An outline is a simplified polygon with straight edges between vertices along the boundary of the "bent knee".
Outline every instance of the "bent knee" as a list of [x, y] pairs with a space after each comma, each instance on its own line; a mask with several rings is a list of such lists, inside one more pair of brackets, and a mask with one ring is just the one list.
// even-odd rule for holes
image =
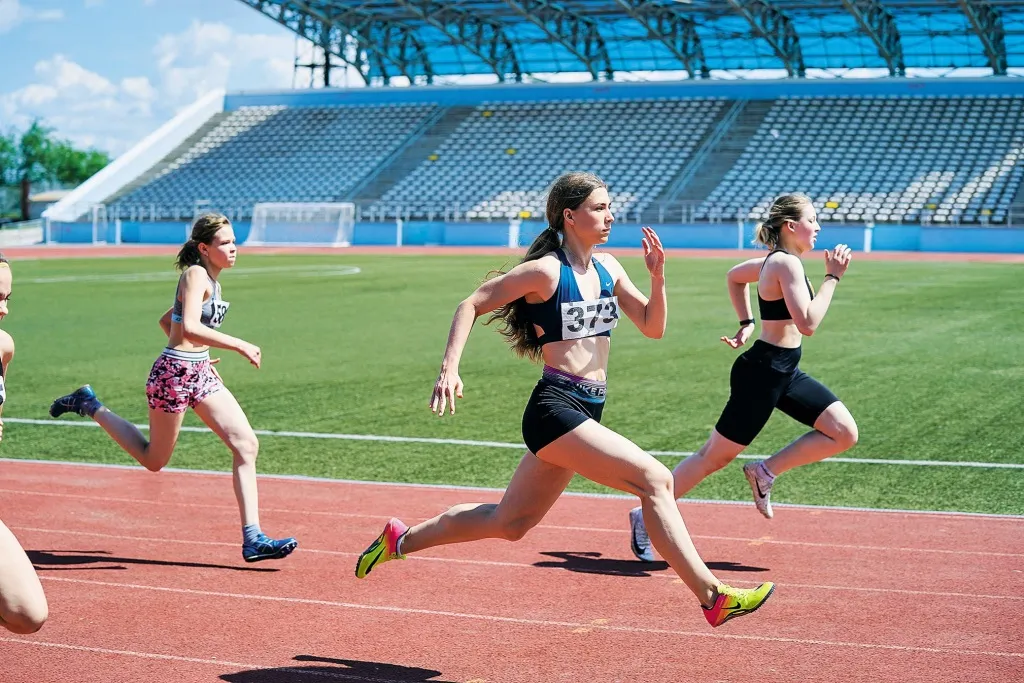
[[639, 483], [639, 487], [638, 495], [642, 498], [653, 498], [660, 495], [666, 494], [673, 498], [674, 482], [673, 474], [665, 465], [658, 461], [654, 461], [654, 464], [645, 469], [643, 475], [643, 480]]
[[142, 462], [143, 466], [149, 471], [155, 473], [161, 471], [170, 461], [173, 451], [169, 451], [165, 453], [159, 452], [149, 449], [145, 457]]
[[853, 418], [837, 423], [835, 433], [831, 436], [844, 451], [853, 447], [859, 441], [859, 434], [858, 427]]
[[236, 457], [246, 462], [254, 462], [257, 458], [259, 450], [259, 440], [254, 436], [239, 439], [231, 442], [231, 450]]
[[2, 623], [7, 629], [13, 633], [21, 635], [28, 635], [38, 632], [44, 625], [48, 617], [48, 608], [45, 604], [34, 609], [27, 609], [8, 614], [3, 615]]

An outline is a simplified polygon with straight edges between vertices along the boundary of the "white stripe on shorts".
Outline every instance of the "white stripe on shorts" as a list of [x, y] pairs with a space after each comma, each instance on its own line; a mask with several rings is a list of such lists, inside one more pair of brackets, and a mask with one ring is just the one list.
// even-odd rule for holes
[[195, 352], [173, 349], [166, 346], [161, 355], [169, 357], [174, 359], [186, 361], [197, 362], [210, 359], [209, 350]]

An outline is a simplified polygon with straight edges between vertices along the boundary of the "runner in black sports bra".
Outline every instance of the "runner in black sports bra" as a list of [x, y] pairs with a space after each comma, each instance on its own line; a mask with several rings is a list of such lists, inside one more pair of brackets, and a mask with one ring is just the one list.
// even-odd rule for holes
[[[760, 288], [758, 288], [758, 303], [759, 313], [762, 320], [791, 320], [792, 318], [784, 297], [772, 300], [767, 300], [760, 296]], [[777, 248], [769, 253], [764, 259], [759, 271], [759, 276], [767, 264], [771, 256], [776, 253], [790, 254], [783, 249]], [[810, 298], [814, 300], [814, 292], [809, 279], [805, 274], [804, 278]]]
[[[772, 518], [770, 492], [775, 476], [796, 466], [820, 460], [852, 447], [857, 441], [857, 425], [849, 411], [829, 389], [799, 368], [803, 337], [812, 334], [826, 312], [838, 282], [847, 269], [851, 251], [844, 244], [826, 252], [827, 275], [815, 296], [798, 257], [813, 249], [819, 229], [811, 201], [802, 195], [780, 196], [772, 206], [768, 222], [758, 226], [758, 241], [772, 249], [766, 257], [747, 260], [728, 271], [730, 298], [741, 321], [737, 335], [721, 339], [735, 349], [745, 344], [755, 328], [749, 300], [749, 283], [758, 282], [758, 307], [763, 323], [760, 338], [734, 361], [730, 376], [730, 397], [708, 440], [696, 454], [683, 460], [674, 471], [675, 495], [680, 498], [710, 474], [727, 465], [755, 439], [776, 409], [813, 429], [765, 461], [750, 462], [743, 467], [757, 508], [765, 517]], [[635, 515], [631, 517], [633, 553], [640, 559], [653, 559], [645, 526]], [[765, 298], [777, 289], [783, 294], [778, 299]], [[802, 290], [800, 279], [807, 285], [806, 296]]]

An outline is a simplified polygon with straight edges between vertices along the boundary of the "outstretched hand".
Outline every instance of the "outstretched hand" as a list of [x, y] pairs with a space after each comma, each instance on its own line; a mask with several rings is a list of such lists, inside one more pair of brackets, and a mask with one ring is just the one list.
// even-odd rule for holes
[[443, 415], [448, 404], [450, 401], [450, 414], [455, 415], [455, 398], [463, 398], [463, 383], [457, 371], [453, 372], [443, 369], [435, 384], [429, 404], [432, 413], [436, 413], [439, 417]]
[[722, 336], [720, 340], [730, 346], [731, 348], [736, 349], [744, 345], [752, 335], [754, 328], [753, 323], [745, 326], [740, 327], [735, 336], [731, 337]]
[[852, 251], [846, 244], [837, 244], [833, 250], [825, 250], [825, 259], [826, 273], [832, 275], [833, 277], [840, 278], [844, 275], [852, 258]]
[[651, 275], [655, 277], [661, 277], [664, 275], [665, 253], [660, 239], [653, 229], [648, 226], [642, 227], [643, 237], [641, 242], [643, 249], [645, 263]]

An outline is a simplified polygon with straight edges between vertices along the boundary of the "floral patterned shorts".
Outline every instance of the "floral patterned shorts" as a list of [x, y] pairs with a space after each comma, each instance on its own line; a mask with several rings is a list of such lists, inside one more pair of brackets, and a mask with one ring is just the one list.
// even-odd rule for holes
[[180, 413], [195, 406], [210, 395], [225, 387], [211, 366], [208, 351], [200, 352], [182, 351], [166, 348], [154, 363], [146, 385], [149, 408], [169, 413]]

